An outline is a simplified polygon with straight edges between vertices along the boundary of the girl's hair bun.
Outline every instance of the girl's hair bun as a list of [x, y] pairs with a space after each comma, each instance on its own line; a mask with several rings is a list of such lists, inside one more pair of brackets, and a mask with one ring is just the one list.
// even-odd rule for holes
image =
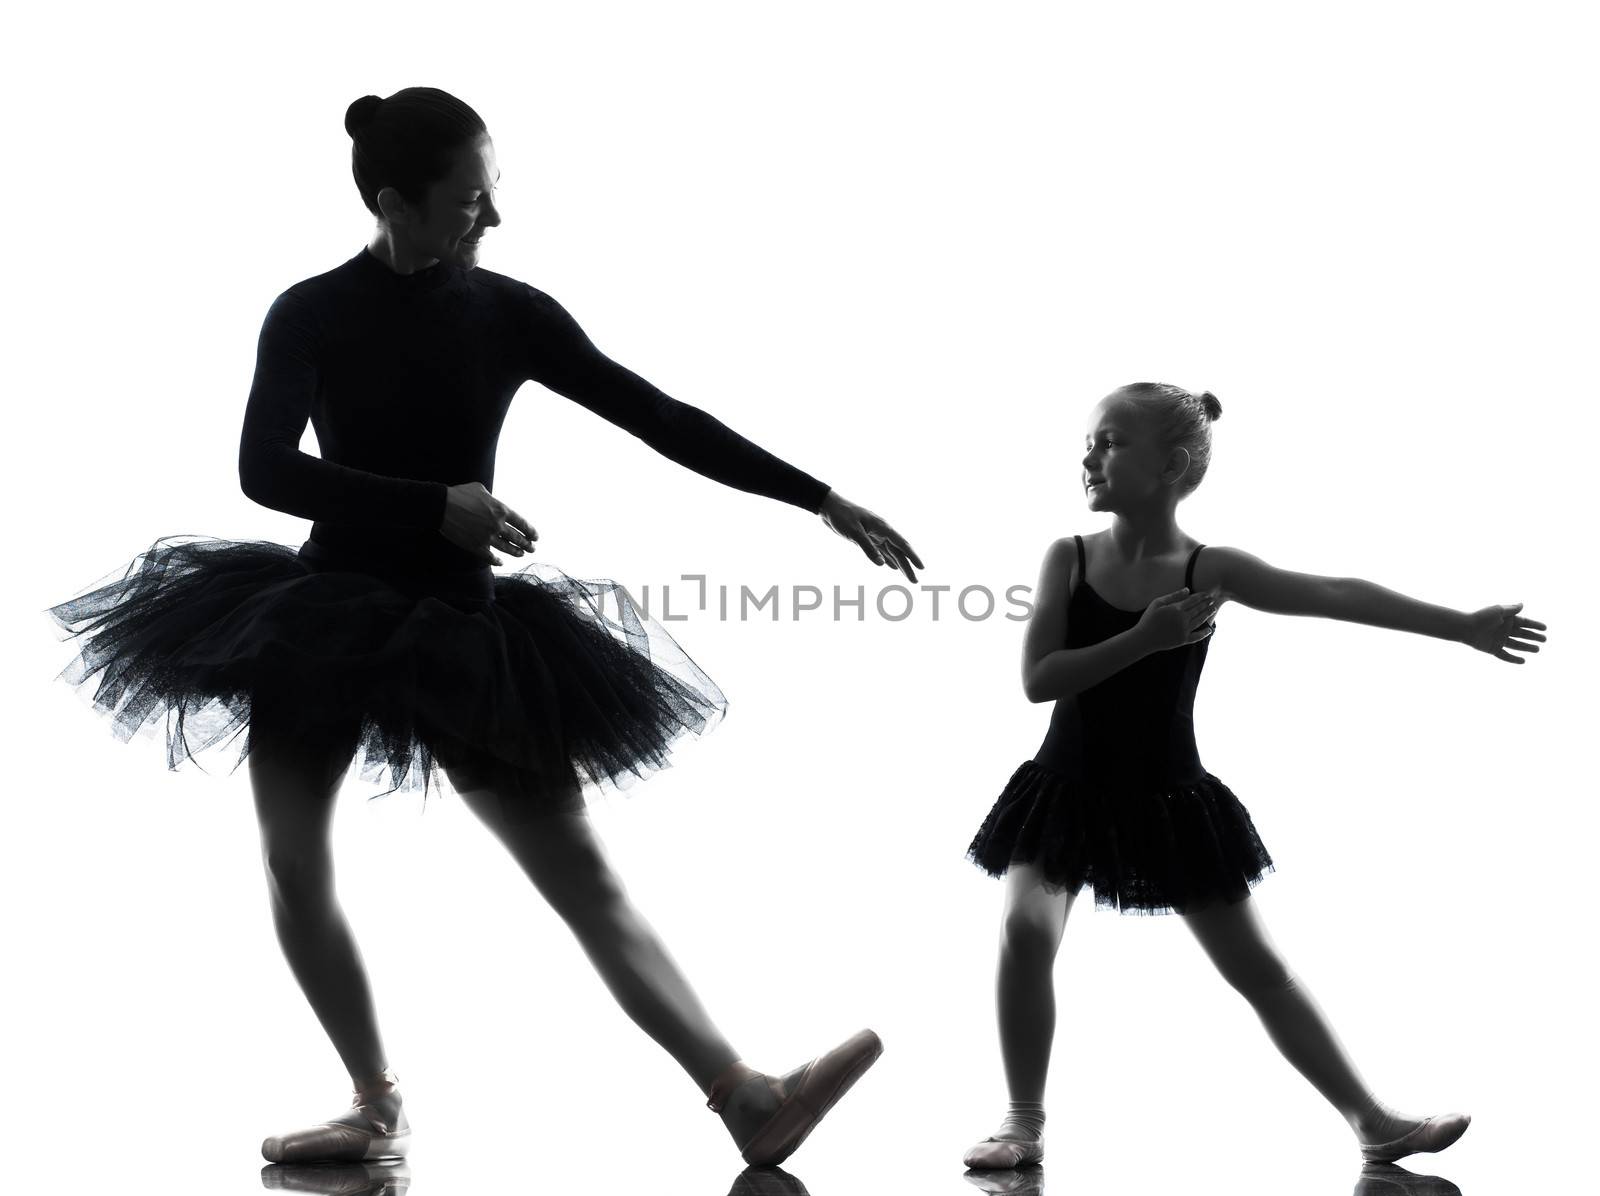
[[1149, 413], [1160, 440], [1165, 448], [1182, 448], [1189, 454], [1189, 464], [1180, 481], [1183, 496], [1191, 493], [1206, 474], [1211, 456], [1212, 424], [1221, 415], [1221, 404], [1210, 391], [1197, 394], [1182, 386], [1166, 383], [1140, 382], [1124, 386], [1107, 398], [1132, 400]]
[[382, 98], [376, 95], [365, 95], [352, 102], [347, 109], [344, 123], [346, 131], [352, 139], [357, 139], [375, 117]]

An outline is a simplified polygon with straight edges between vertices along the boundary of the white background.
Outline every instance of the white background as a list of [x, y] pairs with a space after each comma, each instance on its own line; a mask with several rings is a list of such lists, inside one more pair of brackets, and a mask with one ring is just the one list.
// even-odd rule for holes
[[[5, 960], [5, 1187], [95, 1177], [124, 1192], [257, 1192], [260, 1137], [340, 1110], [349, 1084], [277, 950], [245, 772], [167, 771], [159, 737], [121, 744], [55, 674], [72, 656], [42, 613], [169, 534], [302, 541], [307, 523], [254, 505], [238, 491], [235, 450], [260, 321], [276, 293], [353, 255], [372, 228], [351, 180], [342, 113], [358, 94], [439, 85], [475, 106], [496, 140], [503, 216], [481, 263], [555, 294], [612, 356], [893, 521], [924, 557], [927, 585], [1031, 585], [1050, 540], [1103, 525], [1083, 508], [1077, 470], [1087, 409], [1117, 384], [1151, 378], [1214, 391], [1224, 404], [1210, 477], [1180, 512], [1186, 531], [1299, 570], [1359, 576], [1459, 609], [1517, 600], [1551, 627], [1548, 650], [1519, 668], [1440, 640], [1225, 608], [1196, 711], [1205, 762], [1245, 800], [1279, 865], [1254, 900], [1380, 1095], [1407, 1112], [1472, 1111], [1475, 1125], [1449, 1153], [1410, 1160], [1479, 1194], [1587, 1173], [1561, 1135], [1592, 1120], [1593, 641], [1588, 631], [1594, 388], [1593, 30], [1579, 4], [856, 4], [91, 6], [8, 19], [6, 183], [10, 580], [5, 589]], [[959, 1157], [1005, 1109], [991, 994], [1001, 888], [962, 858], [983, 813], [1049, 720], [1019, 692], [1020, 621], [963, 619], [925, 593], [905, 621], [879, 619], [869, 598], [892, 579], [810, 515], [688, 473], [568, 401], [528, 384], [510, 411], [494, 489], [538, 526], [540, 560], [652, 591], [688, 572], [728, 586], [867, 586], [867, 617], [728, 621], [697, 611], [670, 630], [731, 697], [729, 719], [655, 778], [592, 812], [620, 871], [729, 1037], [756, 1066], [786, 1071], [864, 1024], [883, 1034], [887, 1053], [789, 1165], [815, 1195], [965, 1191]], [[373, 976], [385, 1036], [418, 1132], [413, 1190], [431, 1193], [583, 1187], [720, 1194], [740, 1163], [691, 1081], [621, 1014], [563, 926], [455, 798], [386, 797], [352, 775], [335, 821], [340, 888]], [[1345, 1124], [1276, 1053], [1247, 1006], [1214, 974], [1178, 918], [1119, 918], [1079, 901], [1058, 964], [1061, 1017], [1048, 1097], [1051, 1189], [1348, 1192], [1359, 1162]]]

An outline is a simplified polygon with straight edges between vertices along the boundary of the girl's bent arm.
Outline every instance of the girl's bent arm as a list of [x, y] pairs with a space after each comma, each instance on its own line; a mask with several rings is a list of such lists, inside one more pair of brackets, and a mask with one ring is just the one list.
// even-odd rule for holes
[[1469, 613], [1423, 602], [1360, 578], [1319, 576], [1277, 569], [1245, 551], [1214, 546], [1201, 555], [1202, 567], [1207, 567], [1226, 598], [1265, 612], [1331, 618], [1466, 643], [1470, 628]]
[[1107, 639], [1085, 647], [1055, 649], [1038, 660], [1024, 680], [1025, 692], [1030, 702], [1048, 702], [1076, 695], [1150, 654], [1149, 644], [1132, 628]]
[[1070, 537], [1055, 541], [1046, 553], [1036, 592], [1036, 602], [1025, 636], [1022, 670], [1023, 691], [1030, 702], [1045, 702], [1071, 696], [1089, 688], [1152, 652], [1153, 648], [1145, 635], [1134, 628], [1084, 648], [1065, 648], [1068, 603], [1076, 558], [1075, 541]]

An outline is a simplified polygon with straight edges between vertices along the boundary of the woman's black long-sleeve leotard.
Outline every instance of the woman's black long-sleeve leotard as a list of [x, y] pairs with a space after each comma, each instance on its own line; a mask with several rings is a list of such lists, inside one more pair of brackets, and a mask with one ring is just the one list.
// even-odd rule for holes
[[[541, 290], [492, 271], [442, 262], [408, 275], [398, 274], [365, 248], [329, 272], [294, 284], [275, 299], [264, 321], [240, 442], [239, 471], [243, 492], [265, 506], [314, 521], [309, 539], [344, 556], [454, 569], [482, 561], [439, 534], [449, 486], [475, 480], [492, 490], [497, 442], [511, 400], [526, 380], [535, 380], [633, 434], [667, 457], [721, 483], [817, 512], [830, 487], [745, 439], [711, 415], [665, 394], [598, 350], [564, 308]], [[321, 458], [298, 448], [308, 417], [316, 432]]]

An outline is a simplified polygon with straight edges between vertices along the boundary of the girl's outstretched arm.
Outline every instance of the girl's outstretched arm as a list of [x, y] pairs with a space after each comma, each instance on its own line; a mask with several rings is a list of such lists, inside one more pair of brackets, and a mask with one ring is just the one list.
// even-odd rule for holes
[[1224, 598], [1270, 613], [1325, 617], [1408, 632], [1464, 643], [1511, 663], [1524, 663], [1510, 651], [1536, 653], [1547, 625], [1520, 616], [1522, 604], [1489, 606], [1472, 613], [1426, 603], [1360, 578], [1324, 576], [1281, 570], [1240, 549], [1209, 546], [1199, 559], [1197, 573], [1204, 570]]

